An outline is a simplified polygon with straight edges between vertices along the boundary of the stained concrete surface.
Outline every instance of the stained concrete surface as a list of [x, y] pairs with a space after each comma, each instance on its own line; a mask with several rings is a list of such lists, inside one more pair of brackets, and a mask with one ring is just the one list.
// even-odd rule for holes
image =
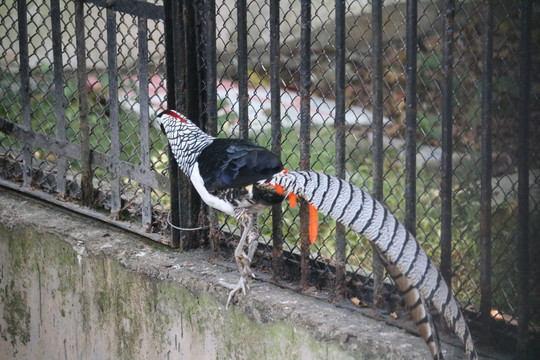
[[[240, 296], [232, 308], [225, 309], [227, 290], [217, 284], [220, 279], [232, 283], [237, 280], [237, 274], [207, 261], [198, 251], [178, 252], [122, 230], [5, 189], [0, 188], [0, 359], [37, 359], [426, 359], [430, 358], [427, 348], [420, 338], [357, 313], [260, 281], [252, 281], [248, 296]], [[462, 350], [446, 346], [447, 358], [461, 358]]]

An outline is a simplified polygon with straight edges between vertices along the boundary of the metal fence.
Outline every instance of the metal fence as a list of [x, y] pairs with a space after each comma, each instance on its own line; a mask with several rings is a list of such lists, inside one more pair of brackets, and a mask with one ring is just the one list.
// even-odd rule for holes
[[[437, 265], [470, 315], [473, 332], [483, 343], [523, 354], [538, 352], [540, 321], [540, 246], [538, 239], [540, 216], [540, 157], [532, 146], [540, 142], [539, 37], [539, 6], [531, 1], [434, 1], [265, 1], [201, 1], [68, 0], [32, 1], [19, 0], [0, 3], [0, 185], [24, 191], [148, 236], [175, 247], [191, 248], [207, 241], [215, 252], [224, 234], [236, 232], [233, 221], [207, 210], [185, 177], [178, 171], [153, 116], [164, 107], [179, 109], [212, 135], [248, 138], [279, 153], [288, 169], [314, 169], [347, 179], [384, 202], [417, 237]], [[384, 295], [382, 266], [364, 239], [324, 218], [316, 246], [309, 247], [307, 210], [275, 206], [261, 218], [262, 251], [270, 254], [273, 278], [295, 280], [290, 268], [299, 265], [302, 288], [330, 286], [335, 299], [369, 293], [368, 300], [378, 302]], [[210, 225], [211, 229], [192, 232], [171, 229], [169, 221], [184, 228]]]

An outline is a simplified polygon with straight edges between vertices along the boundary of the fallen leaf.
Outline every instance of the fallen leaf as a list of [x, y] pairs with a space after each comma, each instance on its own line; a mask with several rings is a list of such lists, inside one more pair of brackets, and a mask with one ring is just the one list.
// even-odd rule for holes
[[353, 302], [356, 306], [362, 307], [366, 307], [369, 306], [356, 297], [354, 297], [350, 299], [352, 303]]

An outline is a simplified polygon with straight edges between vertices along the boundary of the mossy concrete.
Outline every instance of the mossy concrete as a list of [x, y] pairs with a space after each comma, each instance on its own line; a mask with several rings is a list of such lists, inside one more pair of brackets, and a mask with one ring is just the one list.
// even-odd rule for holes
[[226, 290], [217, 284], [219, 280], [235, 282], [238, 274], [207, 261], [201, 252], [177, 252], [124, 231], [0, 188], [0, 358], [37, 359], [400, 359], [430, 358], [426, 346], [418, 337], [348, 310], [259, 281], [253, 281], [248, 296], [240, 296], [231, 308], [225, 310]]

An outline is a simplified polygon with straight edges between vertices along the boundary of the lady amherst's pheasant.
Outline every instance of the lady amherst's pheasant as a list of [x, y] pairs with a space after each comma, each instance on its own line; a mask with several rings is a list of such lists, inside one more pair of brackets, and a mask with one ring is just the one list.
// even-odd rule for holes
[[279, 157], [264, 148], [244, 140], [215, 138], [206, 134], [184, 116], [173, 110], [167, 110], [158, 115], [158, 120], [169, 141], [170, 148], [180, 168], [190, 179], [204, 202], [213, 208], [235, 217], [243, 230], [234, 254], [241, 278], [236, 285], [220, 283], [230, 289], [227, 306], [238, 291], [246, 292], [248, 277], [253, 275], [250, 265], [257, 246], [258, 232], [256, 221], [258, 213], [265, 207], [282, 202], [287, 191], [293, 206], [298, 195], [310, 204], [310, 239], [313, 244], [317, 233], [317, 210], [363, 235], [370, 241], [385, 263], [386, 269], [393, 279], [435, 360], [443, 358], [438, 336], [427, 304], [431, 302], [464, 344], [470, 359], [477, 359], [477, 354], [467, 325], [459, 305], [436, 267], [410, 232], [380, 203], [372, 197], [346, 181], [328, 175], [310, 171], [285, 171]]

